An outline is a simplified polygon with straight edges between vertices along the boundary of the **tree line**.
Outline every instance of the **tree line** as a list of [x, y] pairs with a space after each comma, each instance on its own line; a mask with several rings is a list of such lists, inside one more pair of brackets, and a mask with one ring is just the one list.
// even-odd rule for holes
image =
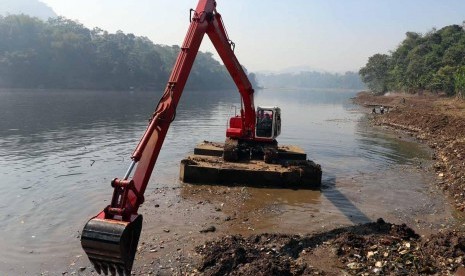
[[312, 71], [303, 71], [298, 73], [261, 74], [257, 74], [257, 80], [260, 85], [266, 88], [314, 88], [321, 89], [319, 88], [330, 89], [362, 89], [365, 87], [358, 74], [354, 72], [347, 72], [343, 74]]
[[[121, 32], [110, 33], [99, 28], [88, 29], [78, 22], [61, 17], [53, 18], [43, 21], [37, 18], [24, 15], [0, 16], [0, 87], [9, 88], [39, 88], [123, 90], [128, 89], [164, 89], [175, 61], [180, 50], [180, 46], [169, 46], [155, 44], [147, 38]], [[213, 58], [213, 54], [208, 52], [199, 52], [188, 80], [187, 87], [191, 89], [226, 89], [234, 87], [234, 83], [223, 65]], [[251, 74], [251, 82], [255, 84], [254, 74]]]
[[390, 91], [400, 91], [412, 93], [425, 91], [429, 91], [437, 93], [441, 92], [451, 96], [455, 95], [463, 97], [465, 93], [465, 21], [463, 25], [452, 25], [444, 27], [439, 30], [434, 29], [423, 35], [419, 33], [411, 32], [406, 32], [406, 37], [396, 49], [388, 54], [376, 54], [370, 57], [366, 65], [360, 69], [359, 73], [363, 81], [375, 93], [380, 94]]

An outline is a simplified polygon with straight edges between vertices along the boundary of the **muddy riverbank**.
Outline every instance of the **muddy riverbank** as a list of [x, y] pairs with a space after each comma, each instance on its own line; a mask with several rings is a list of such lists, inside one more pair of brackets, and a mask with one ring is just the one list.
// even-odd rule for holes
[[[408, 212], [404, 211], [398, 218], [387, 212], [387, 216], [400, 224], [387, 223], [382, 219], [375, 219], [371, 222], [360, 224], [333, 222], [319, 218], [314, 214], [307, 214], [312, 220], [302, 223], [291, 224], [278, 214], [282, 212], [278, 204], [246, 207], [247, 203], [254, 195], [249, 188], [239, 187], [219, 187], [189, 186], [185, 189], [159, 188], [152, 193], [141, 211], [144, 215], [144, 227], [132, 275], [335, 275], [451, 275], [465, 264], [465, 235], [446, 219], [437, 219], [433, 225], [419, 219], [432, 211], [440, 216], [445, 214], [435, 206], [421, 214], [409, 214], [416, 218], [411, 223], [415, 230], [399, 222]], [[69, 266], [62, 271], [63, 275], [96, 275], [85, 256], [79, 255], [71, 261]], [[277, 223], [282, 224], [278, 228], [274, 227], [267, 221], [267, 217], [276, 219]], [[45, 271], [43, 275], [55, 275]]]
[[[148, 193], [140, 212], [144, 215], [144, 226], [134, 268], [134, 275], [339, 275], [343, 274], [358, 275], [426, 275], [430, 274], [451, 275], [465, 264], [465, 241], [463, 237], [463, 222], [458, 214], [449, 205], [439, 184], [446, 180], [445, 173], [441, 176], [435, 170], [440, 154], [436, 152], [436, 160], [429, 160], [432, 152], [418, 148], [411, 142], [412, 137], [404, 132], [390, 132], [369, 124], [396, 113], [395, 100], [383, 98], [376, 103], [374, 97], [368, 105], [392, 105], [390, 112], [384, 115], [371, 115], [375, 120], [362, 120], [357, 127], [362, 131], [383, 132], [383, 139], [391, 141], [403, 151], [414, 152], [407, 158], [397, 159], [366, 171], [353, 171], [348, 174], [332, 174], [329, 165], [323, 165], [324, 176], [322, 189], [318, 191], [309, 191], [262, 189], [239, 186], [232, 187], [182, 184], [178, 186], [160, 186]], [[95, 275], [86, 258], [80, 254], [75, 256], [63, 270], [63, 275]], [[347, 119], [337, 118], [330, 121], [340, 123]], [[380, 145], [374, 143], [371, 150], [379, 150]], [[352, 154], [347, 160], [354, 160], [356, 154]]]

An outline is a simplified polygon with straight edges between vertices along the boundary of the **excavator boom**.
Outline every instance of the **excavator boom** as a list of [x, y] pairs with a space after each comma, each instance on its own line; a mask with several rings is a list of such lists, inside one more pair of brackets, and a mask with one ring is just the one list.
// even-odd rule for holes
[[238, 88], [242, 98], [243, 106], [241, 113], [243, 139], [253, 139], [255, 131], [255, 116], [252, 86], [231, 48], [231, 44], [220, 15], [216, 10], [216, 0], [200, 0], [195, 10], [186, 36], [164, 92], [152, 116], [149, 124], [137, 147], [131, 157], [132, 161], [127, 172], [122, 179], [114, 178], [111, 184], [114, 189], [111, 203], [99, 214], [88, 221], [83, 230], [81, 237], [81, 245], [98, 273], [110, 274], [129, 275], [131, 271], [142, 226], [142, 216], [138, 214], [138, 208], [144, 201], [144, 194], [170, 124], [175, 119], [176, 109], [203, 38], [207, 33]]

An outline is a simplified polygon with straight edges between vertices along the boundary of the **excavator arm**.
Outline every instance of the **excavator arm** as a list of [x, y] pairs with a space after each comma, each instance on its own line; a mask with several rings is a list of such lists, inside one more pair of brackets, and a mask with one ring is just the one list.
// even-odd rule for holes
[[255, 118], [254, 95], [254, 91], [250, 82], [240, 63], [237, 59], [231, 47], [234, 45], [229, 39], [220, 14], [215, 11], [214, 18], [210, 23], [207, 30], [208, 35], [226, 67], [233, 79], [238, 89], [241, 96], [242, 104], [240, 119], [242, 123], [242, 131], [238, 138], [247, 139], [253, 139], [255, 131]]
[[242, 127], [244, 138], [252, 139], [254, 134], [254, 125], [255, 116], [252, 87], [243, 69], [234, 54], [220, 15], [216, 10], [216, 2], [212, 0], [200, 0], [195, 10], [186, 36], [164, 92], [152, 116], [149, 124], [137, 147], [131, 157], [132, 161], [126, 173], [122, 179], [114, 178], [111, 184], [114, 189], [111, 203], [99, 214], [88, 221], [83, 230], [81, 237], [81, 245], [98, 273], [110, 274], [129, 275], [131, 271], [142, 226], [142, 216], [138, 214], [138, 209], [144, 201], [144, 194], [170, 124], [175, 119], [176, 109], [203, 38], [205, 34], [209, 36], [238, 88], [241, 95], [243, 108], [241, 112]]

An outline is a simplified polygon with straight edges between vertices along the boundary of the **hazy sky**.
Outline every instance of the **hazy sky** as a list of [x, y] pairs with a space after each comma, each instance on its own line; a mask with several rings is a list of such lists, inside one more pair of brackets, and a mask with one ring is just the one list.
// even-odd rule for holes
[[[310, 67], [316, 69], [341, 72], [349, 70], [357, 70], [366, 63], [369, 56], [379, 52], [386, 52], [393, 49], [404, 39], [406, 30], [424, 33], [435, 27], [439, 28], [451, 24], [461, 24], [465, 19], [465, 0], [280, 0], [217, 0], [217, 10], [221, 13], [230, 37], [236, 44], [236, 54], [242, 64], [252, 71], [275, 71], [293, 67]], [[188, 10], [197, 6], [197, 0], [40, 0], [53, 8], [56, 13], [78, 21], [90, 28], [97, 26], [111, 32], [118, 30], [148, 37], [156, 43], [170, 45], [182, 43], [188, 26]], [[215, 53], [212, 45], [206, 37], [201, 48]]]

